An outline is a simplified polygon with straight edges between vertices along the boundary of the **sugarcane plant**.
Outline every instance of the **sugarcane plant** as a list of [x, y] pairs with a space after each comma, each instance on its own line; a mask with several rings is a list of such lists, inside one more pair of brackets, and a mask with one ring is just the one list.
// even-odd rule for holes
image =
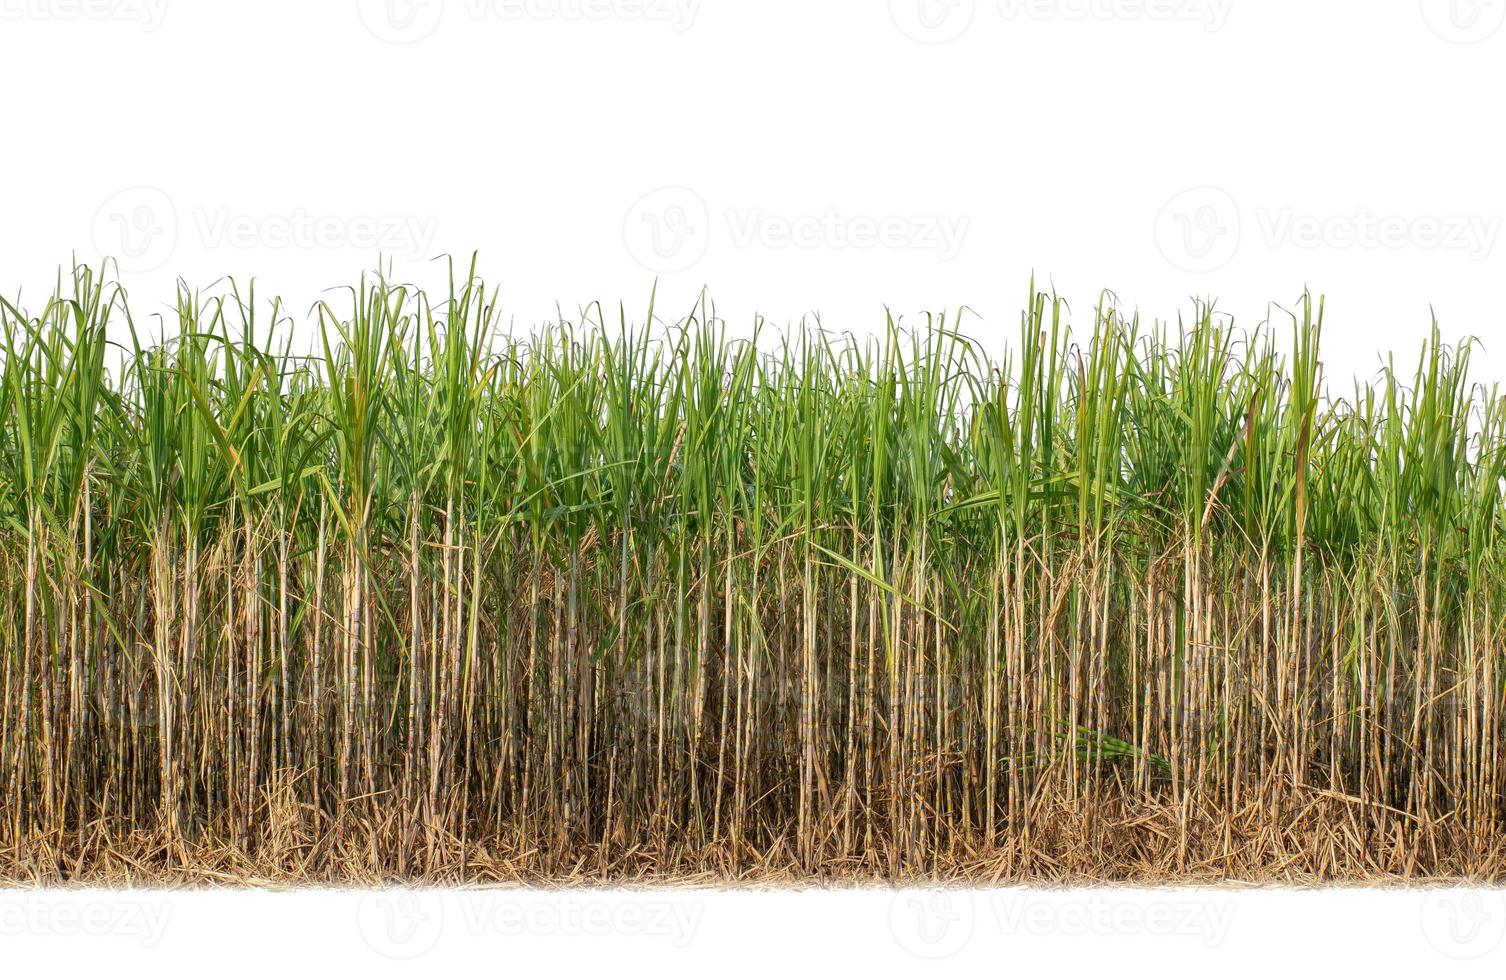
[[860, 334], [834, 334], [817, 321], [733, 330], [704, 295], [683, 316], [593, 304], [528, 333], [515, 333], [472, 261], [435, 294], [376, 271], [297, 318], [252, 285], [180, 286], [168, 317], [139, 318], [109, 269], [73, 268], [40, 305], [0, 299], [0, 801], [0, 879], [492, 880], [655, 877], [1334, 878], [1499, 875], [1503, 866], [1503, 492], [1506, 488], [1506, 398], [1470, 380], [1470, 343], [1448, 346], [1432, 323], [1410, 373], [1390, 359], [1375, 377], [1330, 389], [1319, 356], [1324, 304], [1308, 295], [1247, 332], [1206, 302], [1173, 321], [1145, 321], [1104, 293], [1080, 334], [1063, 299], [1029, 286], [1015, 341], [998, 351], [971, 338], [964, 312], [884, 319]]

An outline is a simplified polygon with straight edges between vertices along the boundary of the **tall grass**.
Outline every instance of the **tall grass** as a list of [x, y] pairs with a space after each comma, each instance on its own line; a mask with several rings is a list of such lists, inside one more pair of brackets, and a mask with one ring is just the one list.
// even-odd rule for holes
[[1077, 333], [1061, 300], [1030, 288], [1016, 341], [993, 359], [948, 315], [862, 339], [802, 329], [734, 341], [704, 301], [679, 320], [594, 307], [524, 337], [504, 333], [496, 294], [463, 267], [440, 297], [372, 275], [310, 311], [311, 357], [296, 353], [290, 318], [252, 288], [178, 292], [174, 322], [136, 319], [119, 287], [80, 267], [38, 308], [0, 304], [0, 659], [0, 877], [344, 880], [705, 875], [1064, 877], [1494, 875], [1501, 870], [1506, 399], [1468, 381], [1468, 346], [1445, 347], [1434, 328], [1415, 365], [1327, 395], [1318, 352], [1323, 306], [1305, 297], [1286, 321], [1242, 333], [1203, 305], [1175, 323], [1145, 323], [1104, 299]]

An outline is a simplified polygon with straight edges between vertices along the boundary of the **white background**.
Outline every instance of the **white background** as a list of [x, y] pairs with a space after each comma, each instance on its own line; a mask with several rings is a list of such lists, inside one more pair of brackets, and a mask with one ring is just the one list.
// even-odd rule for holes
[[190, 892], [0, 892], [0, 952], [9, 976], [118, 977], [151, 976], [296, 977], [595, 977], [663, 979], [680, 976], [743, 978], [968, 976], [985, 978], [1111, 976], [1127, 980], [1178, 977], [1499, 977], [1506, 957], [1506, 898], [1499, 892], [1456, 890], [1150, 890], [938, 892], [906, 891], [588, 891], [345, 892], [314, 890], [278, 892], [222, 889]]
[[179, 275], [195, 286], [253, 274], [301, 315], [326, 287], [344, 284], [389, 255], [400, 278], [442, 281], [429, 256], [478, 252], [518, 329], [595, 300], [642, 312], [657, 274], [663, 314], [687, 312], [704, 285], [735, 330], [761, 313], [780, 326], [817, 312], [829, 329], [881, 330], [885, 303], [902, 314], [965, 305], [978, 313], [968, 331], [996, 348], [1014, 335], [1031, 272], [1066, 296], [1082, 324], [1103, 288], [1148, 317], [1171, 317], [1204, 296], [1251, 327], [1309, 287], [1328, 296], [1327, 364], [1339, 390], [1394, 348], [1409, 366], [1435, 308], [1446, 338], [1482, 338], [1481, 380], [1506, 377], [1495, 340], [1506, 318], [1498, 286], [1506, 259], [1501, 96], [1506, 90], [1506, 0], [241, 0], [0, 0], [0, 94], [5, 109], [0, 208], [0, 289], [35, 296], [71, 258], [118, 257], [138, 312], [162, 311]]
[[[296, 311], [389, 256], [399, 277], [439, 283], [432, 255], [478, 251], [519, 329], [596, 299], [641, 312], [657, 276], [663, 311], [687, 310], [705, 285], [734, 329], [761, 313], [780, 326], [817, 313], [829, 329], [877, 331], [887, 304], [900, 314], [969, 306], [968, 331], [997, 349], [1013, 335], [1031, 273], [1069, 298], [1080, 324], [1103, 288], [1148, 317], [1173, 315], [1205, 296], [1247, 325], [1279, 317], [1306, 286], [1328, 295], [1327, 365], [1338, 389], [1394, 348], [1409, 363], [1435, 309], [1446, 337], [1481, 337], [1480, 380], [1503, 378], [1502, 95], [1506, 90], [1505, 0], [495, 0], [0, 0], [0, 290], [35, 300], [71, 258], [117, 257], [138, 315], [163, 310], [179, 275], [195, 286], [254, 276]], [[508, 908], [463, 909], [455, 895], [391, 907], [399, 933], [443, 924], [420, 961], [427, 968], [477, 967], [509, 976], [588, 965], [659, 977], [666, 964], [743, 976], [827, 968], [909, 976], [939, 950], [981, 975], [1103, 965], [1125, 974], [1329, 965], [1423, 976], [1456, 961], [1501, 974], [1506, 908], [1501, 899], [1398, 892], [977, 896], [938, 906], [870, 894], [698, 894], [700, 923], [690, 944], [631, 925], [571, 926], [560, 896], [510, 897], [543, 908], [527, 929], [507, 926]], [[0, 895], [0, 946], [16, 975], [65, 963], [136, 972], [163, 962], [265, 977], [268, 964], [381, 973], [389, 909], [349, 894], [198, 893], [139, 898], [169, 906], [169, 929], [149, 945], [127, 921], [135, 898]], [[1134, 919], [1180, 900], [1233, 904], [1234, 923], [1217, 944]], [[1038, 926], [1001, 924], [998, 901], [1045, 901]], [[1108, 926], [1090, 916], [1093, 901], [1113, 903]]]

